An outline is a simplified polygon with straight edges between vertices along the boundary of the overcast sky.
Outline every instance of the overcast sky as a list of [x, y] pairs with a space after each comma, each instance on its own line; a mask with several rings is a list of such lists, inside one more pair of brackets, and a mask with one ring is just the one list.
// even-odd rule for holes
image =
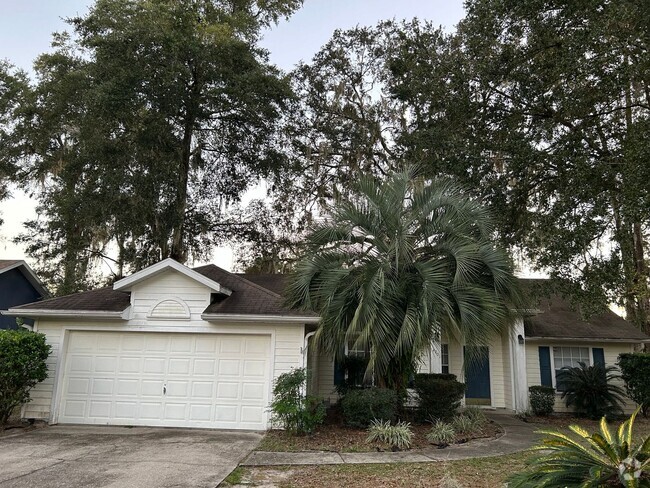
[[[270, 52], [271, 62], [288, 71], [300, 60], [308, 61], [331, 36], [334, 30], [350, 28], [359, 25], [373, 25], [384, 19], [410, 19], [417, 17], [452, 30], [463, 16], [462, 0], [305, 0], [305, 6], [288, 20], [267, 32], [262, 43]], [[65, 18], [85, 14], [92, 2], [83, 0], [0, 0], [0, 58], [7, 59], [18, 67], [29, 70], [35, 57], [49, 49], [52, 32], [66, 30]], [[0, 228], [0, 259], [26, 258], [23, 249], [11, 243], [11, 239], [22, 231], [22, 222], [36, 216], [35, 203], [19, 190], [13, 190], [13, 198], [0, 204], [0, 212], [6, 223]], [[232, 253], [230, 249], [218, 248], [215, 252], [213, 262], [227, 269], [232, 269]]]

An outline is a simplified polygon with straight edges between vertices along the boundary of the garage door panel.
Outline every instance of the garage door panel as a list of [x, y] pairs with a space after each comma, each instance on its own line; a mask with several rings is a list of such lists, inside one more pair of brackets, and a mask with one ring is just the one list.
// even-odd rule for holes
[[262, 429], [266, 427], [268, 398], [271, 373], [270, 336], [251, 336], [239, 335], [85, 332], [72, 331], [70, 335], [66, 355], [59, 421], [76, 423], [161, 426]]
[[113, 395], [114, 383], [115, 379], [101, 378], [94, 378], [92, 382], [92, 395]]

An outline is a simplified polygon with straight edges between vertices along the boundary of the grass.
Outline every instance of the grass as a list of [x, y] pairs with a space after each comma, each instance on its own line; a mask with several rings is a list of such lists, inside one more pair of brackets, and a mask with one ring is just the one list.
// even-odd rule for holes
[[379, 486], [388, 488], [401, 487], [452, 486], [452, 480], [457, 486], [466, 487], [491, 488], [503, 486], [505, 480], [511, 473], [524, 469], [527, 452], [505, 456], [446, 462], [361, 465], [344, 465], [259, 468], [247, 468], [245, 475], [254, 484], [262, 484], [284, 488], [311, 486], [345, 487], [352, 486], [363, 488]]
[[244, 472], [245, 468], [241, 467], [237, 467], [223, 480], [220, 486], [232, 486], [241, 484], [244, 477]]

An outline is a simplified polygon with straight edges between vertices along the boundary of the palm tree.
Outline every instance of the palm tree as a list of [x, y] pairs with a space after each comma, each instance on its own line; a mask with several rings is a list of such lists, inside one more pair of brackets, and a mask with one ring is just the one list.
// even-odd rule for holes
[[450, 180], [440, 179], [429, 181], [419, 177], [416, 169], [410, 168], [392, 175], [383, 183], [369, 177], [360, 179], [357, 193], [340, 199], [320, 222], [312, 228], [307, 238], [308, 253], [297, 265], [287, 290], [289, 305], [318, 313], [321, 318], [315, 339], [322, 350], [338, 359], [342, 358], [344, 344], [353, 342], [355, 348], [369, 351], [368, 373], [373, 373], [380, 385], [401, 390], [424, 350], [443, 332], [461, 338], [468, 346], [486, 345], [490, 338], [508, 328], [512, 318], [511, 306], [518, 292], [510, 258], [493, 243], [494, 230], [487, 210]]

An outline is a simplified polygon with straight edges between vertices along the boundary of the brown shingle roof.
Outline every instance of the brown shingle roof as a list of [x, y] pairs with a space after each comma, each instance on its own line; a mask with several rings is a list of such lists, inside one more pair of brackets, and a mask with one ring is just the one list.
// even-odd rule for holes
[[82, 292], [64, 296], [52, 298], [15, 307], [15, 309], [35, 310], [80, 311], [123, 311], [130, 305], [130, 297], [129, 293], [113, 290], [111, 286], [100, 289]]
[[263, 287], [279, 295], [283, 295], [288, 281], [288, 275], [276, 274], [261, 274], [239, 273], [236, 275]]
[[[585, 318], [570, 302], [558, 294], [550, 294], [550, 296], [534, 298], [530, 297], [532, 308], [536, 308], [538, 313], [525, 318], [524, 323], [526, 337], [562, 339], [616, 340], [635, 342], [650, 340], [642, 331], [609, 309], [602, 313]], [[540, 284], [541, 280], [523, 280], [525, 283], [524, 287], [533, 288]]]
[[[236, 274], [231, 273], [214, 265], [201, 266], [193, 270], [211, 279], [232, 290], [231, 296], [215, 295], [215, 301], [207, 307], [204, 313], [213, 314], [309, 316], [304, 312], [291, 310], [284, 306], [284, 299], [277, 291], [282, 290], [285, 277], [280, 275], [255, 275], [257, 283]], [[114, 291], [111, 286], [101, 289], [83, 292], [24, 305], [13, 308], [28, 310], [87, 311], [123, 311], [130, 305], [130, 296], [128, 292]]]
[[0, 260], [0, 270], [10, 267], [16, 264], [17, 263], [21, 262], [21, 260]]
[[[255, 275], [267, 286], [261, 285], [245, 278], [241, 275], [233, 274], [214, 265], [209, 265], [196, 268], [194, 270], [234, 291], [231, 295], [216, 301], [206, 308], [204, 313], [211, 314], [268, 315], [311, 316], [306, 312], [291, 310], [285, 306], [283, 297], [273, 290], [279, 290], [277, 285], [281, 280], [280, 275]], [[273, 280], [267, 277], [274, 276]], [[270, 287], [273, 282], [273, 288]]]

